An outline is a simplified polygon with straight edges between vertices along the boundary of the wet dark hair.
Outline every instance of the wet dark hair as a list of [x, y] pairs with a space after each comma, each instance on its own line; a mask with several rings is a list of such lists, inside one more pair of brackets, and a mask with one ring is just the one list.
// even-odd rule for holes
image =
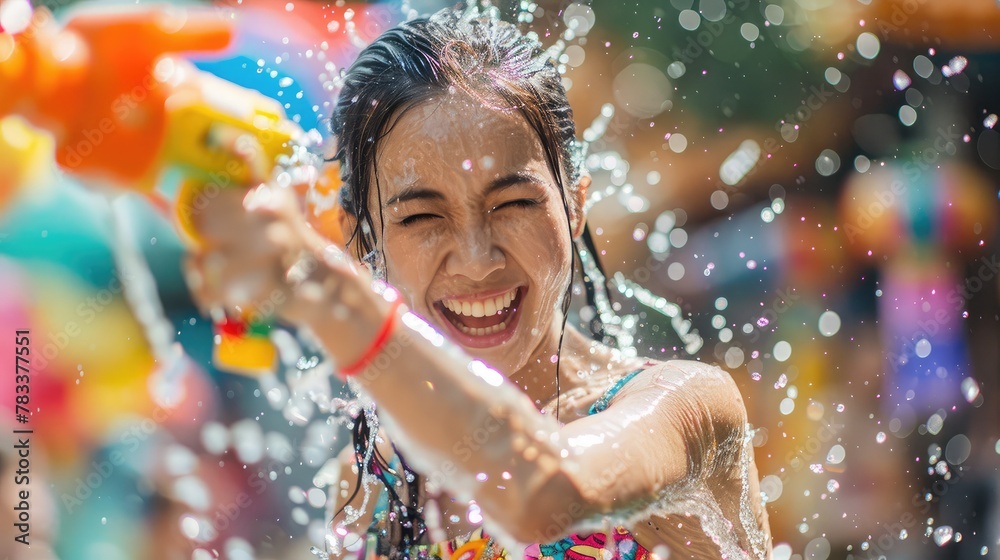
[[[378, 254], [378, 236], [368, 202], [374, 185], [381, 225], [382, 195], [377, 175], [378, 147], [405, 111], [440, 94], [460, 88], [498, 111], [519, 111], [540, 138], [547, 161], [559, 187], [572, 238], [573, 222], [584, 217], [571, 210], [569, 195], [578, 192], [583, 152], [575, 133], [575, 124], [559, 72], [538, 42], [522, 34], [513, 24], [457, 6], [398, 25], [366, 47], [347, 72], [332, 116], [332, 130], [338, 146], [334, 159], [339, 163], [342, 182], [340, 201], [344, 210], [357, 218], [355, 230], [347, 233], [349, 244], [355, 243], [358, 258], [369, 261]], [[388, 551], [378, 550], [392, 557], [408, 557], [410, 547], [421, 542], [426, 532], [418, 501], [420, 480], [397, 451], [404, 473], [395, 477], [414, 481], [407, 485], [405, 501], [394, 486], [387, 461], [374, 448], [370, 464], [362, 465], [362, 458], [368, 456], [371, 428], [363, 413], [354, 420], [352, 434], [359, 470], [378, 477], [389, 491]], [[563, 299], [563, 324], [559, 342], [560, 353], [571, 298], [572, 274]], [[592, 241], [587, 231], [584, 238], [596, 258]], [[594, 295], [591, 284], [587, 285], [588, 300]]]
[[381, 195], [376, 171], [379, 142], [392, 131], [394, 125], [404, 111], [454, 87], [461, 88], [492, 107], [521, 113], [540, 138], [546, 157], [565, 199], [567, 185], [573, 189], [578, 187], [583, 151], [576, 138], [573, 117], [559, 73], [536, 41], [522, 35], [514, 25], [490, 16], [463, 18], [461, 8], [449, 8], [428, 17], [414, 19], [388, 31], [363, 50], [347, 72], [332, 117], [332, 130], [337, 142], [335, 160], [339, 163], [343, 186], [340, 192], [340, 201], [343, 208], [359, 220], [348, 240], [356, 242], [361, 258], [377, 248], [377, 238], [368, 203], [371, 187], [375, 186], [381, 210]]

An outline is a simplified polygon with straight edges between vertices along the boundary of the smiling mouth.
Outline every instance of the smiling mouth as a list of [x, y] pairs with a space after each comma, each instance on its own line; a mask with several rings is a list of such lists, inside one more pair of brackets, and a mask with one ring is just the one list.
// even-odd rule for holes
[[492, 342], [497, 344], [508, 338], [516, 320], [525, 289], [522, 285], [496, 296], [476, 299], [441, 299], [434, 305], [442, 315], [462, 338], [472, 339], [480, 343]]

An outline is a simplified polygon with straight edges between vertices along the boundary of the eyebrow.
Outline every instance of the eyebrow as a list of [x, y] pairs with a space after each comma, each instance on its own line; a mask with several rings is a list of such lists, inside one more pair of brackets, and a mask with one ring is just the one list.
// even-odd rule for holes
[[[439, 191], [430, 188], [414, 185], [405, 188], [398, 194], [390, 198], [382, 207], [387, 207], [393, 204], [415, 200], [445, 200], [445, 196]], [[531, 173], [524, 171], [519, 171], [497, 178], [490, 182], [486, 189], [486, 195], [520, 184], [530, 183], [543, 184], [542, 179]]]

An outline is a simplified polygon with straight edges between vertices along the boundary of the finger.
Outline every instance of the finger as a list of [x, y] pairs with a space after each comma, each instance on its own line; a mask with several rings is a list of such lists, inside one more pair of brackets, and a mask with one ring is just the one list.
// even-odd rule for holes
[[267, 226], [276, 220], [276, 216], [263, 213], [250, 213], [244, 208], [243, 201], [245, 193], [236, 189], [219, 189], [213, 193], [212, 199], [202, 201], [202, 209], [191, 213], [191, 220], [199, 235], [200, 240], [206, 248], [231, 248], [241, 246], [250, 246], [258, 250], [264, 250], [261, 244], [266, 242], [264, 235]]
[[261, 307], [266, 300], [273, 299], [272, 293], [282, 282], [284, 273], [280, 266], [279, 260], [272, 256], [261, 256], [249, 254], [236, 258], [222, 251], [209, 251], [197, 260], [204, 279], [201, 293], [209, 306], [218, 305], [239, 311], [248, 311], [252, 308]]
[[187, 255], [182, 262], [182, 271], [191, 296], [194, 303], [200, 314], [204, 317], [209, 316], [209, 307], [205, 291], [205, 283], [203, 275], [194, 255]]
[[315, 254], [317, 259], [335, 267], [344, 267], [356, 273], [356, 269], [348, 255], [313, 228], [308, 222], [295, 194], [289, 189], [276, 188], [268, 185], [262, 185], [249, 193], [245, 202], [251, 213], [274, 217], [276, 221], [267, 227], [268, 238], [273, 243], [294, 250], [302, 247]]

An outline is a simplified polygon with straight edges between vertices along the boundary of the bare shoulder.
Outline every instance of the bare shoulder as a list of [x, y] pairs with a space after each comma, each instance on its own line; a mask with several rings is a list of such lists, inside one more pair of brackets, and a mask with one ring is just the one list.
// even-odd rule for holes
[[[739, 388], [729, 373], [720, 367], [693, 360], [669, 360], [655, 363], [638, 375], [630, 391], [670, 393], [672, 398], [663, 401], [663, 406], [674, 407], [678, 400], [692, 404], [698, 403], [697, 408], [707, 413], [712, 423], [720, 427], [731, 427], [742, 426], [746, 420], [746, 411]], [[628, 397], [623, 389], [623, 400]]]

